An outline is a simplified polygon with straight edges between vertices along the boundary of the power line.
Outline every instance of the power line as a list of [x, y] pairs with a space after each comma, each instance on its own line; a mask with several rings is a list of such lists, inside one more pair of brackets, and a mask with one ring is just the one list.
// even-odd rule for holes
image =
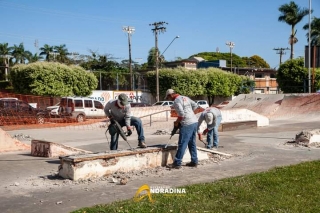
[[282, 63], [282, 55], [285, 55], [286, 54], [285, 50], [289, 50], [289, 48], [275, 48], [272, 50], [276, 50], [277, 52], [276, 53], [280, 55], [280, 66]]

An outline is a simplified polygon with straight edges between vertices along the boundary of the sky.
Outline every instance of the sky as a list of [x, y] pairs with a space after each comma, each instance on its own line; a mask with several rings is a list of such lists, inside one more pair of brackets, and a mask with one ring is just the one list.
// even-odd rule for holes
[[[65, 44], [69, 52], [75, 52], [88, 55], [93, 51], [101, 55], [108, 54], [110, 58], [119, 61], [129, 58], [128, 34], [122, 30], [124, 26], [129, 26], [135, 29], [131, 37], [131, 60], [141, 63], [147, 62], [148, 53], [151, 48], [155, 46], [155, 37], [150, 24], [163, 21], [167, 23], [165, 32], [158, 34], [158, 48], [168, 62], [178, 57], [184, 59], [201, 52], [230, 52], [230, 48], [225, 43], [230, 41], [235, 44], [232, 52], [241, 57], [248, 57], [259, 54], [273, 69], [280, 64], [280, 56], [273, 48], [290, 48], [288, 41], [291, 32], [291, 28], [287, 23], [277, 21], [280, 14], [278, 8], [284, 4], [288, 4], [291, 0], [270, 0], [266, 1], [258, 0], [200, 0], [196, 1], [186, 0], [164, 0], [160, 1], [142, 0], [57, 0], [53, 1], [33, 0], [0, 0], [0, 18], [1, 22], [0, 35], [0, 43], [9, 43], [9, 46], [18, 45], [23, 42], [25, 49], [35, 53], [39, 53], [39, 48], [47, 44], [53, 46]], [[307, 31], [301, 28], [310, 21], [308, 15], [296, 26], [298, 42], [294, 48], [295, 57], [304, 56], [304, 46], [308, 44], [306, 35]], [[311, 5], [313, 12], [312, 16], [320, 18], [320, 0], [312, 0]], [[309, 8], [309, 0], [295, 0], [294, 2], [302, 8]], [[290, 49], [282, 58], [282, 62], [290, 58]]]

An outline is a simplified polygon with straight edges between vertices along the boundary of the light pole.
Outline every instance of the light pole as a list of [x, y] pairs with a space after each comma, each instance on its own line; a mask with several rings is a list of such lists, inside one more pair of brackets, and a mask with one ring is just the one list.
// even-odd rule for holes
[[134, 33], [135, 29], [134, 27], [126, 26], [124, 26], [123, 29], [123, 31], [128, 33], [128, 37], [129, 53], [129, 63], [128, 67], [129, 65], [130, 77], [130, 89], [133, 91], [134, 90], [133, 79], [132, 67], [131, 62], [132, 64], [131, 55], [131, 35]]
[[226, 42], [226, 45], [229, 46], [230, 50], [231, 65], [230, 70], [232, 73], [232, 49], [234, 48], [235, 44], [234, 42]]

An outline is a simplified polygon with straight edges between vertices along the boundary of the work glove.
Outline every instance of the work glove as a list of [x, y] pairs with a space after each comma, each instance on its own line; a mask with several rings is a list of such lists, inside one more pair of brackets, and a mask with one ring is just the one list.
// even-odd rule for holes
[[198, 138], [201, 142], [203, 139], [203, 137], [201, 133], [198, 133]]
[[203, 131], [203, 135], [206, 135], [208, 133], [208, 129], [206, 129]]
[[127, 127], [127, 136], [128, 136], [132, 135], [132, 131], [130, 127]]

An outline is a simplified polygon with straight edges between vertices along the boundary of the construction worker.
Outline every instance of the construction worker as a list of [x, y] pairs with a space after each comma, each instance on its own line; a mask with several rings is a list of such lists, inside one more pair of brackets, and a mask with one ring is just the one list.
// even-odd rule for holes
[[165, 99], [168, 99], [174, 102], [172, 106], [178, 114], [178, 118], [174, 123], [174, 127], [180, 127], [178, 145], [178, 149], [173, 163], [166, 166], [169, 168], [180, 169], [181, 167], [182, 161], [186, 148], [188, 147], [190, 154], [191, 158], [191, 162], [187, 163], [186, 166], [197, 167], [198, 163], [197, 151], [196, 146], [196, 139], [198, 120], [194, 112], [194, 110], [198, 108], [198, 105], [188, 97], [177, 94], [173, 89], [169, 89], [166, 91], [166, 95]]
[[[218, 128], [221, 122], [222, 118], [222, 117], [221, 113], [219, 109], [214, 107], [207, 107], [200, 115], [198, 121], [198, 137], [200, 141], [203, 141], [203, 135], [207, 134], [207, 143], [206, 147], [207, 149], [218, 148], [219, 140]], [[207, 125], [207, 128], [201, 134], [200, 127], [203, 121], [205, 121]]]
[[[141, 119], [133, 116], [131, 116], [131, 106], [128, 101], [128, 98], [126, 94], [123, 93], [118, 96], [118, 99], [114, 99], [109, 101], [106, 105], [104, 109], [104, 111], [110, 122], [113, 123], [115, 119], [118, 123], [119, 123], [121, 127], [126, 126], [127, 130], [127, 136], [131, 136], [132, 132], [131, 126], [134, 126], [137, 132], [138, 136], [138, 147], [142, 148], [146, 148], [147, 147], [145, 141], [144, 132]], [[115, 131], [109, 130], [109, 133], [111, 136], [110, 150], [117, 150], [118, 148], [118, 144], [119, 134]]]

